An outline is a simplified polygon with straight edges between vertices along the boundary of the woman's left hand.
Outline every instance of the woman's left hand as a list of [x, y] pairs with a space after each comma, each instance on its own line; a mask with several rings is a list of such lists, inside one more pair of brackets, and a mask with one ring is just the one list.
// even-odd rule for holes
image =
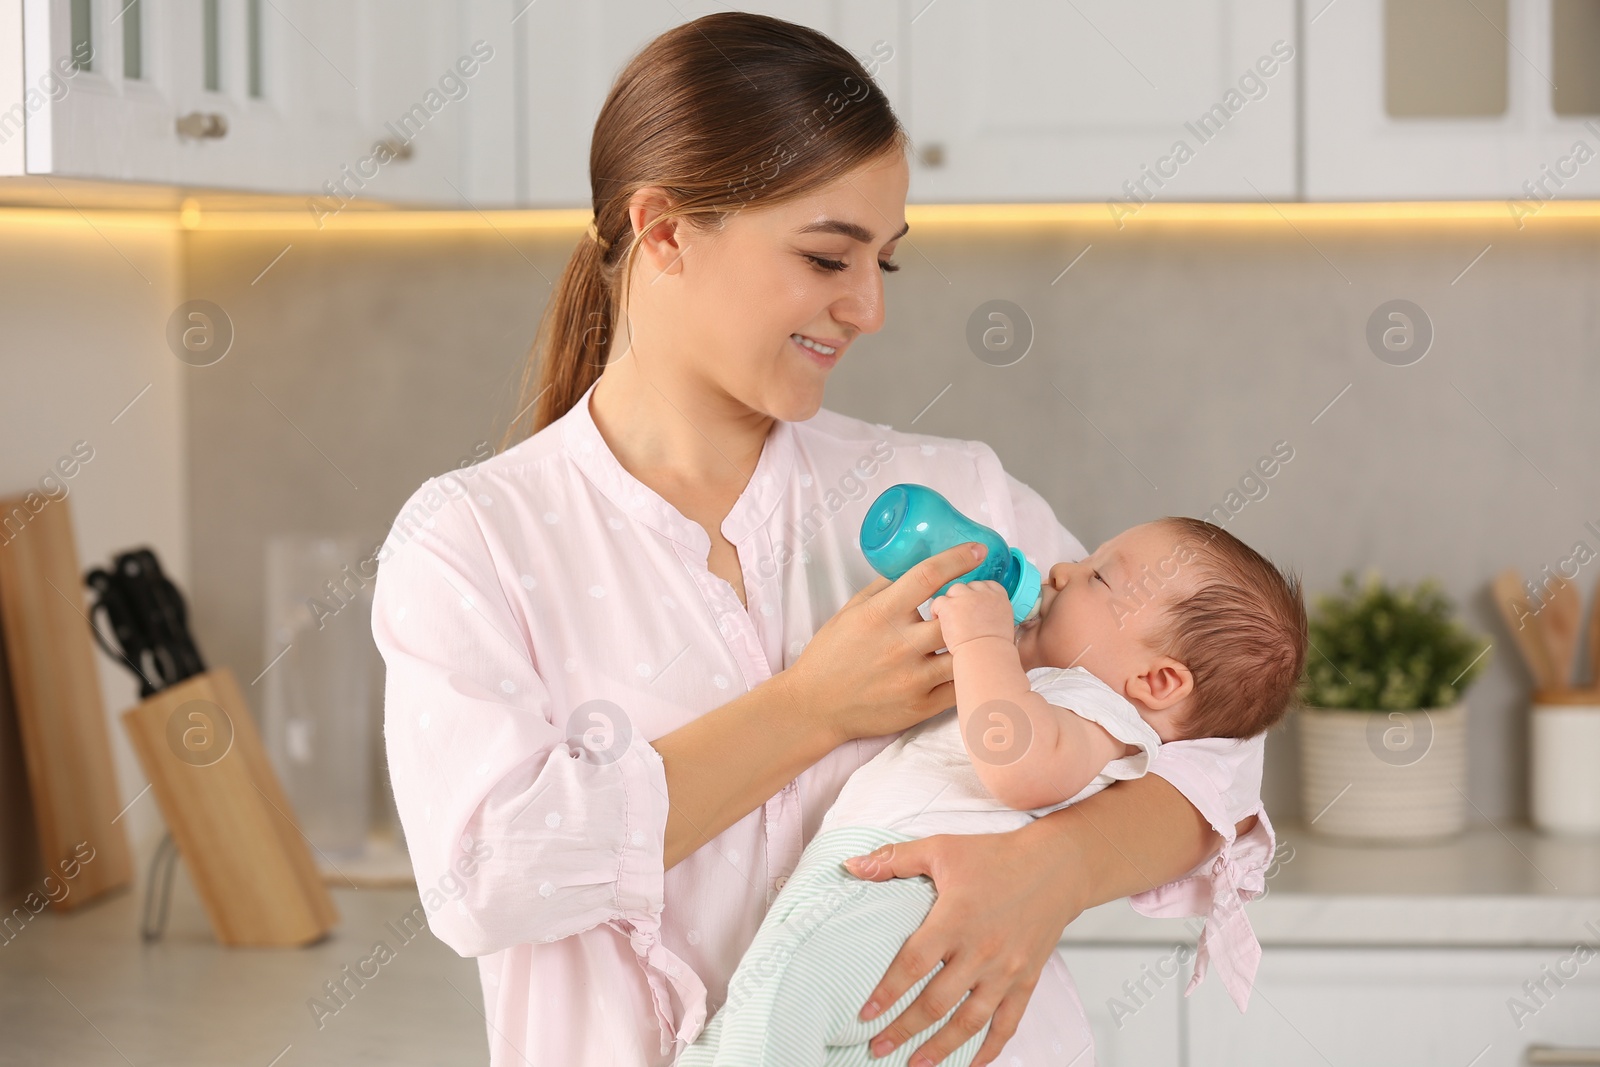
[[914, 1052], [909, 1067], [937, 1064], [993, 1020], [972, 1067], [982, 1067], [996, 1059], [1016, 1030], [1044, 966], [1068, 923], [1079, 914], [1068, 887], [1061, 885], [1052, 866], [1016, 832], [989, 834], [943, 834], [883, 847], [846, 862], [846, 869], [866, 881], [928, 874], [935, 884], [937, 899], [922, 925], [908, 938], [868, 1000], [860, 1018], [869, 1019], [898, 999], [942, 960], [944, 965], [916, 999], [870, 1042], [873, 1056], [882, 1056], [939, 1020], [970, 991], [948, 1022]]

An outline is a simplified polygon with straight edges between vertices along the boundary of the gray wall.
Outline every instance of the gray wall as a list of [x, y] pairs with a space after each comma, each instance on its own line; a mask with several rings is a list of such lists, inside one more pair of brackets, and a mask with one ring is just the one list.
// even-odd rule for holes
[[[189, 537], [184, 418], [187, 367], [172, 357], [163, 338], [168, 317], [182, 300], [182, 239], [170, 226], [127, 226], [102, 216], [92, 225], [81, 215], [63, 209], [57, 222], [0, 218], [0, 496], [41, 491], [40, 479], [81, 440], [94, 454], [68, 481], [60, 506], [70, 510], [80, 568], [109, 565], [115, 552], [150, 546], [177, 583], [189, 588]], [[0, 895], [8, 905], [28, 892], [40, 892], [43, 872], [37, 855], [18, 728], [0, 700]], [[117, 715], [137, 702], [138, 683], [132, 674], [96, 650], [95, 660], [122, 805], [136, 800], [146, 783]], [[120, 819], [138, 856], [154, 844], [162, 825], [154, 800], [145, 795]]]
[[[1180, 223], [1138, 219], [1120, 231], [1105, 223], [916, 227], [897, 253], [885, 329], [857, 344], [829, 382], [828, 407], [900, 428], [987, 440], [1017, 476], [1039, 489], [1089, 547], [1131, 524], [1164, 514], [1203, 515], [1280, 439], [1295, 456], [1227, 528], [1324, 591], [1347, 569], [1373, 567], [1402, 582], [1436, 575], [1493, 647], [1491, 667], [1471, 692], [1470, 798], [1487, 818], [1525, 814], [1525, 676], [1491, 611], [1486, 582], [1507, 564], [1531, 573], [1568, 555], [1600, 513], [1600, 361], [1596, 357], [1600, 248], [1594, 223], [1533, 220], [1522, 233], [1505, 223]], [[350, 533], [376, 544], [402, 500], [424, 478], [460, 463], [481, 440], [496, 443], [537, 318], [576, 234], [514, 230], [394, 235], [194, 232], [186, 237], [191, 296], [217, 301], [234, 319], [238, 340], [226, 360], [191, 376], [188, 420], [195, 616], [209, 655], [250, 679], [266, 664], [261, 623], [262, 539], [275, 531]], [[1437, 330], [1428, 356], [1406, 368], [1381, 363], [1363, 339], [1369, 314], [1393, 297], [1419, 303]], [[1036, 335], [1027, 356], [1009, 368], [981, 363], [964, 340], [970, 313], [997, 297], [1023, 307]], [[1299, 817], [1292, 722], [1270, 738], [1266, 793], [1270, 812], [1280, 821]], [[289, 243], [294, 247], [259, 281], [259, 271]]]

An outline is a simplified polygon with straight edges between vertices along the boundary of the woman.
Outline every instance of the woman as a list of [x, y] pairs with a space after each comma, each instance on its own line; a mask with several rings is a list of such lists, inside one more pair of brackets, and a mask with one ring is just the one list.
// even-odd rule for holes
[[[814, 31], [762, 16], [721, 12], [673, 29], [646, 47], [619, 76], [596, 122], [590, 160], [595, 218], [552, 296], [522, 391], [537, 432], [458, 477], [430, 478], [405, 505], [387, 542], [374, 600], [374, 637], [388, 665], [385, 735], [398, 808], [432, 932], [460, 954], [479, 957], [492, 1064], [666, 1065], [720, 1004], [740, 955], [846, 777], [907, 728], [955, 703], [949, 655], [918, 606], [976, 560], [960, 545], [891, 583], [870, 574], [855, 541], [868, 502], [896, 481], [928, 483], [1040, 561], [1087, 555], [1038, 494], [1006, 474], [985, 444], [897, 432], [820, 410], [828, 369], [884, 322], [883, 275], [904, 226], [907, 139], [881, 93], [850, 54]], [[1006, 835], [928, 837], [864, 864], [862, 877], [931, 876], [940, 898], [871, 999], [885, 1006], [942, 964], [915, 1002], [881, 1031], [897, 1062], [938, 1062], [993, 1018], [975, 1062], [1067, 1063], [1088, 1038], [1055, 944], [1083, 908], [1134, 893], [1141, 911], [1211, 915], [1213, 932], [1235, 927], [1273, 848], [1259, 800], [1260, 737], [1222, 752], [1177, 744], [1154, 772]], [[1044, 1023], [1074, 1023], [1070, 1050]], [[1213, 786], [1219, 758], [1235, 788]]]

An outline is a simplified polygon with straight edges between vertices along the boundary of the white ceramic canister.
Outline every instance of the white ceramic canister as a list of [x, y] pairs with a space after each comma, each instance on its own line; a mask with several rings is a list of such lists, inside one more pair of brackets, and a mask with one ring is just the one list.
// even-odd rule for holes
[[1532, 822], [1541, 832], [1565, 836], [1600, 835], [1600, 689], [1582, 690], [1539, 690], [1534, 693], [1530, 716], [1530, 785]]

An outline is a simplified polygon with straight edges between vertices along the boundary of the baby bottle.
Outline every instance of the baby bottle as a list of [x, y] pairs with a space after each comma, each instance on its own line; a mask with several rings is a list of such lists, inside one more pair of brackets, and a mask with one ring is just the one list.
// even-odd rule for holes
[[1015, 624], [1020, 624], [1038, 613], [1041, 581], [1039, 572], [1018, 549], [1009, 547], [993, 529], [973, 521], [956, 509], [939, 493], [923, 484], [901, 483], [886, 489], [868, 508], [860, 533], [860, 544], [868, 562], [878, 574], [894, 581], [922, 560], [962, 543], [976, 541], [987, 545], [987, 555], [975, 568], [940, 587], [932, 596], [943, 595], [953, 583], [987, 580], [998, 581], [1010, 596]]

